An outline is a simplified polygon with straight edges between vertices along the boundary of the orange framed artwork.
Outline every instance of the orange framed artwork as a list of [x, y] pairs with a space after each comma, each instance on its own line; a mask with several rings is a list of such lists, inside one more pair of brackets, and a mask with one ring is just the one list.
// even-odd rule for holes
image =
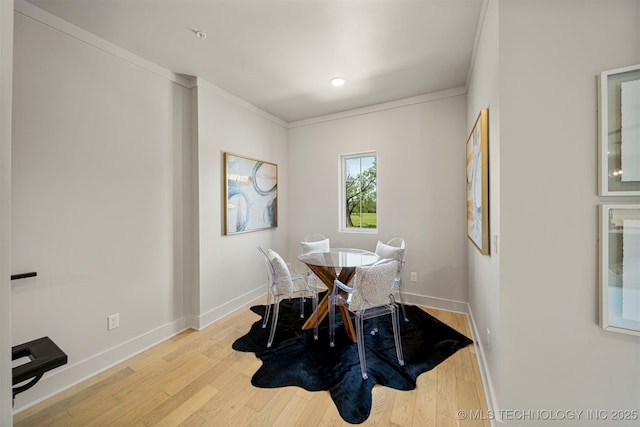
[[490, 253], [489, 246], [489, 161], [488, 138], [488, 109], [483, 109], [476, 120], [466, 143], [467, 224], [467, 234], [469, 238], [482, 253], [486, 255]]

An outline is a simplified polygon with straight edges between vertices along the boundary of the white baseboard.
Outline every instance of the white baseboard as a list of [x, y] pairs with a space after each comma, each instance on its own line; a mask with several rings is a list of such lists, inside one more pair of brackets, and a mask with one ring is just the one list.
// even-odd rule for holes
[[[405, 293], [404, 296], [407, 303], [449, 311], [467, 314], [471, 329], [472, 338], [476, 349], [476, 356], [486, 397], [488, 411], [492, 414], [498, 414], [498, 406], [492, 381], [490, 372], [481, 343], [481, 336], [478, 331], [476, 323], [470, 305], [466, 302], [446, 299], [415, 294], [409, 294]], [[500, 421], [496, 419], [490, 419], [491, 427], [496, 427]], [[489, 417], [489, 414], [481, 414], [484, 416]]]
[[36, 386], [16, 396], [13, 413], [16, 414], [44, 400], [96, 375], [101, 372], [176, 335], [187, 328], [186, 318], [180, 318], [102, 352], [88, 358], [59, 368], [44, 375]]
[[466, 302], [447, 299], [416, 294], [404, 293], [403, 295], [406, 303], [411, 304], [439, 309], [466, 314], [469, 314], [469, 306]]
[[201, 330], [224, 317], [265, 295], [267, 290], [267, 286], [266, 283], [257, 288], [219, 306], [214, 308], [203, 314], [193, 319], [194, 323], [188, 325], [194, 329]]
[[[470, 321], [474, 343], [476, 350], [476, 355], [486, 397], [488, 410], [493, 414], [498, 414], [498, 409], [499, 409], [491, 375], [486, 360], [478, 329], [470, 306], [467, 303], [468, 309], [468, 317]], [[492, 427], [496, 427], [498, 420], [492, 417], [491, 417], [490, 422]], [[490, 414], [483, 414], [488, 416]]]
[[[174, 336], [184, 330], [190, 328], [201, 330], [235, 311], [244, 307], [265, 295], [266, 285], [262, 285], [199, 316], [187, 316], [162, 326], [84, 360], [60, 368], [45, 375], [37, 386], [17, 396], [14, 408], [14, 415], [48, 398], [90, 378], [107, 369]], [[472, 338], [476, 344], [476, 353], [483, 383], [486, 392], [488, 409], [495, 414], [497, 406], [489, 370], [485, 360], [483, 349], [480, 344], [478, 331], [469, 304], [464, 302], [414, 294], [405, 294], [406, 303], [432, 307], [444, 310], [462, 313], [469, 316], [472, 332]], [[495, 421], [491, 420], [492, 426], [496, 426]]]
[[16, 414], [32, 406], [104, 371], [115, 365], [168, 339], [189, 328], [200, 330], [265, 295], [266, 288], [265, 284], [226, 303], [219, 306], [200, 316], [194, 315], [181, 318], [132, 339], [81, 361], [66, 365], [48, 373], [38, 382], [37, 386], [17, 395], [14, 404], [13, 414]]

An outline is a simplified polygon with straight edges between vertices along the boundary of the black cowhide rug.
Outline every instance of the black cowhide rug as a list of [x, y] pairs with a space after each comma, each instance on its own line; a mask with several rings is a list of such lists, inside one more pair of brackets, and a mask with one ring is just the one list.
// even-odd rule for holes
[[[300, 329], [305, 320], [299, 317], [299, 298], [281, 302], [277, 329], [272, 347], [268, 350], [266, 345], [271, 322], [265, 329], [261, 327], [262, 319], [254, 323], [248, 333], [234, 341], [233, 348], [238, 351], [254, 352], [263, 364], [252, 377], [252, 385], [262, 388], [273, 388], [289, 386], [298, 386], [310, 391], [328, 390], [341, 416], [348, 423], [359, 424], [366, 420], [370, 414], [372, 403], [372, 389], [376, 384], [400, 390], [411, 390], [416, 388], [416, 379], [420, 374], [430, 370], [460, 349], [472, 344], [471, 340], [417, 307], [406, 306], [409, 323], [401, 319], [401, 336], [405, 365], [399, 366], [396, 355], [390, 316], [383, 316], [365, 321], [365, 332], [377, 327], [379, 332], [374, 336], [365, 334], [368, 380], [362, 379], [356, 343], [350, 341], [344, 332], [341, 316], [337, 314], [336, 344], [333, 348], [329, 346], [328, 319], [321, 323], [318, 340], [313, 340], [313, 331]], [[266, 305], [251, 306], [252, 311], [263, 317]], [[306, 317], [312, 311], [308, 300], [305, 305]]]

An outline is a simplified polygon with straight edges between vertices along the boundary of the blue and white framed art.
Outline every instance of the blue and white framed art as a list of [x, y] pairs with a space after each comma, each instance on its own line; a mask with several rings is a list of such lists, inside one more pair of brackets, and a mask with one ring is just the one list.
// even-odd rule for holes
[[225, 235], [261, 230], [277, 227], [277, 189], [278, 175], [277, 164], [226, 152], [224, 152], [225, 196]]

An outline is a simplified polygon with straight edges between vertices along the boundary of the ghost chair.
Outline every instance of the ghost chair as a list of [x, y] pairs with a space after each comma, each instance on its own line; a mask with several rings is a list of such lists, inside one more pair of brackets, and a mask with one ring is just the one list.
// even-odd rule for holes
[[399, 298], [404, 320], [408, 322], [409, 320], [406, 313], [405, 304], [404, 292], [401, 274], [405, 263], [406, 251], [406, 241], [402, 238], [398, 237], [389, 240], [386, 244], [378, 241], [376, 246], [375, 253], [383, 259], [396, 259], [400, 262], [395, 283], [395, 290], [397, 293]]
[[[329, 298], [329, 322], [330, 344], [333, 348], [335, 344], [335, 312], [336, 306], [344, 306], [355, 315], [357, 345], [362, 376], [364, 380], [368, 379], [365, 350], [364, 320], [391, 314], [396, 352], [399, 364], [404, 365], [401, 341], [398, 311], [397, 305], [393, 296], [394, 285], [397, 274], [399, 261], [395, 259], [383, 259], [370, 266], [360, 266], [356, 268], [356, 272], [351, 282], [353, 287], [348, 286], [336, 279], [334, 288]], [[376, 334], [372, 333], [374, 340]]]
[[266, 328], [271, 310], [273, 310], [271, 322], [272, 322], [267, 344], [268, 349], [272, 345], [277, 325], [280, 301], [284, 299], [290, 299], [293, 297], [300, 297], [300, 317], [304, 319], [304, 308], [305, 298], [308, 297], [312, 299], [313, 314], [315, 318], [314, 331], [314, 339], [318, 339], [318, 319], [317, 314], [318, 296], [318, 292], [309, 286], [304, 275], [292, 275], [290, 270], [287, 264], [278, 253], [270, 249], [266, 251], [259, 247], [257, 248], [262, 257], [267, 271], [268, 279], [268, 299], [265, 314], [261, 328]]
[[[305, 254], [313, 252], [329, 252], [330, 248], [330, 240], [320, 233], [314, 233], [306, 236], [301, 242], [302, 254]], [[328, 289], [317, 276], [307, 266], [305, 271], [306, 271], [307, 282], [314, 288], [320, 291], [324, 291]]]

